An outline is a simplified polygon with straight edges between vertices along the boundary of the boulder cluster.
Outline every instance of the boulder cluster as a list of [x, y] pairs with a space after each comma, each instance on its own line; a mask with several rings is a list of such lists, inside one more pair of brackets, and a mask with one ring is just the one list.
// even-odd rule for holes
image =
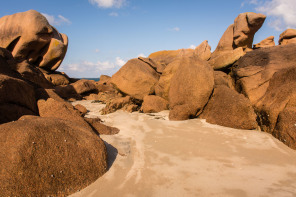
[[61, 98], [64, 96], [82, 98], [81, 94], [97, 88], [90, 81], [80, 80], [76, 81], [67, 77], [65, 74], [55, 71], [61, 63], [66, 53], [68, 41], [66, 35], [60, 33], [48, 23], [47, 19], [37, 11], [31, 10], [25, 12], [3, 17], [0, 21], [0, 147], [0, 164], [1, 168], [0, 179], [0, 196], [66, 196], [84, 188], [106, 172], [108, 167], [106, 147], [99, 134], [114, 134], [119, 132], [118, 128], [109, 127], [101, 123], [101, 119], [91, 119], [83, 117], [87, 112], [86, 108], [80, 105], [75, 106]]
[[240, 14], [226, 30], [220, 40], [215, 50], [211, 53], [211, 48], [206, 40], [194, 49], [183, 49], [167, 51], [161, 51], [150, 54], [148, 58], [140, 57], [129, 61], [106, 82], [110, 84], [124, 97], [107, 100], [107, 107], [103, 110], [105, 114], [122, 108], [130, 111], [139, 110], [145, 113], [158, 112], [164, 110], [169, 110], [169, 120], [185, 120], [193, 118], [206, 119], [207, 122], [237, 129], [259, 129], [270, 133], [292, 148], [296, 149], [296, 107], [294, 97], [295, 93], [296, 77], [294, 73], [296, 68], [294, 52], [296, 48], [296, 30], [290, 29], [283, 32], [279, 38], [279, 45], [275, 47], [274, 36], [270, 36], [259, 43], [253, 45], [254, 36], [264, 23], [266, 15], [248, 12]]
[[169, 120], [185, 120], [193, 118], [206, 119], [207, 122], [237, 129], [260, 129], [271, 134], [292, 148], [296, 149], [296, 57], [294, 53], [296, 49], [296, 30], [289, 29], [280, 34], [279, 45], [275, 46], [274, 37], [270, 36], [259, 43], [253, 45], [254, 36], [266, 19], [265, 15], [248, 12], [240, 14], [226, 30], [213, 53], [206, 40], [194, 49], [184, 49], [154, 52], [147, 57], [132, 58], [111, 77], [102, 75], [99, 82], [90, 80], [69, 78], [65, 73], [55, 71], [61, 64], [67, 51], [68, 39], [66, 35], [58, 32], [38, 11], [31, 10], [0, 18], [0, 164], [2, 168], [0, 176], [0, 196], [26, 196], [29, 192], [33, 196], [65, 196], [85, 187], [106, 172], [108, 167], [106, 147], [99, 134], [116, 134], [120, 130], [102, 124], [99, 118], [92, 119], [84, 117], [88, 110], [81, 105], [73, 106], [69, 101], [85, 99], [106, 104], [100, 113], [105, 114], [114, 112], [120, 109], [130, 112], [156, 113], [165, 110], [169, 110]]

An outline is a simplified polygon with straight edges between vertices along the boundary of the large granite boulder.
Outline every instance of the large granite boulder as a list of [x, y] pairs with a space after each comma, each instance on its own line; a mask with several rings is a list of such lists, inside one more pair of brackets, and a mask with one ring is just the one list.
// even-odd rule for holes
[[279, 45], [284, 45], [292, 43], [296, 43], [296, 29], [288, 29], [286, 30], [282, 33], [280, 34], [279, 41]]
[[49, 70], [56, 70], [61, 63], [66, 53], [68, 43], [66, 35], [58, 33], [58, 31], [49, 24], [47, 20], [43, 15], [38, 12], [34, 10], [29, 10], [29, 11], [18, 13], [0, 18], [0, 46], [7, 49], [12, 52], [13, 56], [18, 62], [27, 61], [29, 64]]
[[291, 67], [295, 67], [296, 58], [295, 53], [296, 48], [296, 44], [291, 44], [289, 45], [279, 46], [263, 48], [259, 49], [249, 52], [236, 63], [235, 64], [232, 72], [236, 82], [236, 89], [250, 99], [251, 102], [254, 106], [264, 95], [269, 85], [269, 81], [275, 72], [279, 71], [283, 69]]
[[127, 97], [116, 97], [112, 99], [107, 101], [106, 104], [105, 108], [103, 108], [101, 112], [103, 115], [106, 114], [112, 113], [118, 110], [123, 110], [129, 112], [133, 112], [138, 110], [138, 105], [136, 105], [133, 101], [133, 99], [129, 96], [125, 96]]
[[0, 156], [1, 173], [0, 176], [0, 196], [67, 196], [84, 188], [96, 180], [107, 171], [107, 155], [106, 148], [102, 140], [97, 136], [91, 133], [91, 131], [75, 122], [52, 118], [29, 117], [16, 121], [0, 125]]
[[155, 113], [160, 112], [164, 110], [168, 110], [169, 102], [166, 100], [158, 96], [152, 95], [147, 95], [149, 96], [145, 96], [140, 110], [141, 111], [145, 113]]
[[169, 116], [170, 120], [185, 120], [195, 116], [200, 113], [208, 101], [213, 89], [214, 83], [214, 78], [213, 69], [208, 65], [206, 61], [203, 61], [198, 58], [190, 57], [192, 58], [182, 58], [179, 66], [171, 81], [169, 93], [169, 103], [171, 110]]
[[274, 37], [275, 36], [271, 36], [267, 38], [258, 43], [253, 45], [253, 49], [257, 49], [266, 47], [270, 47], [275, 46]]
[[224, 85], [219, 85], [215, 87], [215, 88], [212, 96], [199, 118], [206, 119], [206, 121], [210, 123], [228, 127], [239, 129], [255, 129], [259, 126], [256, 121], [256, 115], [252, 106], [250, 102], [244, 95], [240, 94]]
[[176, 59], [172, 62], [167, 65], [162, 74], [160, 77], [159, 81], [156, 84], [155, 89], [155, 93], [156, 95], [161, 97], [168, 101], [169, 99], [169, 92], [171, 81], [172, 78], [179, 67], [181, 62], [182, 58], [177, 58], [179, 59]]
[[143, 100], [144, 96], [155, 93], [155, 86], [159, 79], [160, 75], [148, 64], [138, 59], [133, 59], [128, 61], [125, 65], [121, 67], [121, 69], [112, 76], [111, 81], [111, 82], [115, 87], [117, 89], [121, 92], [139, 100]]

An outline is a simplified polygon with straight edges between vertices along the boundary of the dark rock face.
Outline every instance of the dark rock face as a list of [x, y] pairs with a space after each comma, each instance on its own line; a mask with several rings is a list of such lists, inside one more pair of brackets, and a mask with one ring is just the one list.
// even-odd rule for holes
[[256, 121], [256, 115], [252, 106], [250, 102], [244, 95], [240, 94], [224, 85], [220, 85], [215, 88], [212, 96], [199, 118], [204, 119], [208, 122], [213, 124], [217, 124], [223, 126], [240, 129], [255, 129], [259, 126]]
[[283, 69], [295, 66], [296, 58], [294, 54], [296, 49], [296, 44], [290, 44], [288, 45], [271, 47], [258, 49], [248, 53], [243, 57], [235, 64], [233, 69], [233, 73], [236, 83], [236, 89], [250, 99], [251, 102], [254, 106], [264, 95], [269, 85], [269, 81], [272, 77], [274, 73]]
[[271, 133], [278, 138], [288, 145], [294, 148], [296, 143], [295, 133], [296, 115], [295, 117], [296, 97], [296, 91], [295, 93], [296, 85], [296, 67], [290, 68], [281, 70], [274, 74], [269, 83], [269, 86], [265, 94], [261, 100], [256, 104], [256, 109], [259, 119], [262, 130]]
[[0, 196], [26, 196], [29, 194], [33, 196], [66, 196], [82, 189], [93, 182], [107, 171], [107, 154], [105, 146], [102, 140], [98, 137], [94, 135], [86, 128], [74, 122], [53, 118], [29, 117], [31, 118], [23, 118], [20, 120], [0, 125], [0, 156], [1, 173], [0, 176]]
[[[180, 65], [176, 72], [172, 78], [169, 93], [169, 104], [171, 109], [170, 114], [170, 120], [181, 120], [188, 119], [195, 116], [201, 111], [208, 101], [213, 89], [214, 85], [214, 75], [213, 70], [206, 62], [201, 60], [197, 58], [184, 58], [180, 61]], [[184, 112], [180, 113], [183, 108]]]

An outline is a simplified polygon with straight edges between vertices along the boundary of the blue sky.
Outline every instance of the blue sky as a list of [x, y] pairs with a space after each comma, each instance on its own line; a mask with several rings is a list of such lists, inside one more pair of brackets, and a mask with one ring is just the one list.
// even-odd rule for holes
[[268, 17], [264, 25], [255, 36], [254, 44], [269, 36], [274, 35], [277, 42], [280, 33], [287, 28], [296, 28], [296, 0], [203, 0], [109, 0], [12, 0], [1, 2], [0, 17], [18, 12], [22, 12], [31, 9], [37, 10], [45, 15], [53, 26], [57, 28], [59, 32], [67, 34], [69, 38], [69, 47], [66, 57], [59, 70], [65, 72], [72, 77], [98, 77], [102, 74], [113, 75], [127, 60], [140, 56], [148, 56], [150, 53], [161, 50], [172, 50], [197, 46], [204, 40], [208, 40], [213, 50], [214, 50], [220, 38], [228, 26], [232, 23], [239, 13], [246, 12], [258, 12], [266, 14]]

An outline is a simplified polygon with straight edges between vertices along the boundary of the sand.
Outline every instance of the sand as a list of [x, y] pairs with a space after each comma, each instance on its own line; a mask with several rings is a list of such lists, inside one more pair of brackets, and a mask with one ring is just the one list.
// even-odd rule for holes
[[168, 111], [155, 114], [129, 113], [121, 111], [102, 116], [99, 111], [104, 105], [85, 101], [78, 101], [73, 104], [81, 103], [89, 110], [88, 117], [100, 117], [108, 125], [120, 128], [120, 133], [112, 136], [101, 135], [107, 146], [109, 157], [109, 163], [110, 167], [107, 173], [85, 189], [72, 195], [74, 197], [119, 196], [123, 197], [142, 196], [212, 196], [265, 197], [273, 196], [280, 197], [296, 196], [296, 151], [291, 149], [270, 135], [259, 131], [239, 130], [209, 124], [202, 120], [191, 120], [174, 122], [168, 120]]

